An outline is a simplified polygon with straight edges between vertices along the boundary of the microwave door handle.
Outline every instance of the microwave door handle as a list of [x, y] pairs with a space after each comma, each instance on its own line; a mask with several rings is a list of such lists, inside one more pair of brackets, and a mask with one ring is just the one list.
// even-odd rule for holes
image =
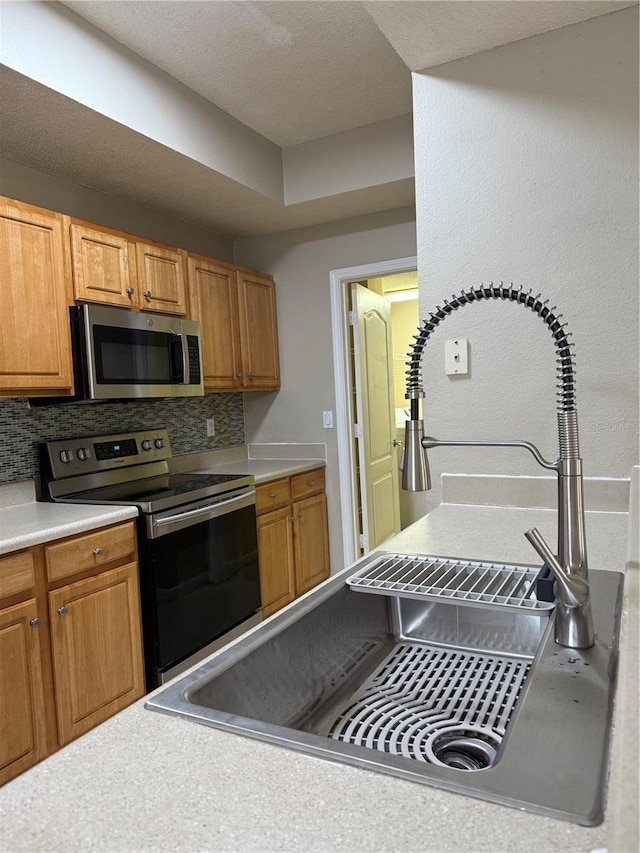
[[170, 343], [171, 366], [174, 379], [177, 384], [184, 384], [185, 378], [185, 343], [183, 335], [174, 335]]
[[188, 341], [186, 333], [182, 333], [180, 336], [181, 340], [182, 362], [182, 382], [185, 384], [189, 384], [190, 371], [189, 352]]

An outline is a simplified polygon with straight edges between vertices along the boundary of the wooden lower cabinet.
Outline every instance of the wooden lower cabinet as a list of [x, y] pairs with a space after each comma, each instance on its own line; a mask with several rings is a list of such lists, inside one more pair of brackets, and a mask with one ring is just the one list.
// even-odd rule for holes
[[65, 744], [94, 727], [141, 696], [144, 691], [144, 675], [142, 663], [137, 564], [133, 563], [66, 586], [49, 593], [49, 604], [58, 732], [60, 744]]
[[328, 530], [324, 469], [315, 469], [310, 472], [259, 485], [256, 490], [256, 504], [261, 593], [263, 617], [268, 617], [327, 578], [329, 574]]
[[35, 598], [0, 610], [0, 785], [34, 765], [47, 754], [45, 719], [45, 706], [39, 636], [38, 612]]
[[295, 568], [297, 595], [301, 595], [309, 590], [328, 577], [329, 573], [327, 510], [326, 495], [320, 494], [293, 503]]
[[135, 526], [128, 522], [0, 557], [0, 785], [122, 709], [145, 693]]

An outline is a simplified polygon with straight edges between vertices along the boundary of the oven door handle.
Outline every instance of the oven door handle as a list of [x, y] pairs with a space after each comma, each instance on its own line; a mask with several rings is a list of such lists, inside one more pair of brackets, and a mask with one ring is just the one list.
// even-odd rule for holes
[[223, 515], [255, 504], [255, 490], [251, 489], [237, 496], [215, 503], [160, 518], [150, 516], [147, 521], [148, 534], [152, 540], [187, 527], [219, 517]]

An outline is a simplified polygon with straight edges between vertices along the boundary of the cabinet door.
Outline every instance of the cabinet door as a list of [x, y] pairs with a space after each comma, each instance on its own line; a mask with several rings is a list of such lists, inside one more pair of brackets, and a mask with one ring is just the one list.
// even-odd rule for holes
[[74, 294], [76, 300], [110, 304], [115, 306], [130, 307], [136, 303], [134, 268], [129, 256], [134, 246], [125, 237], [72, 222], [70, 228], [71, 254], [72, 258]]
[[238, 271], [237, 275], [241, 349], [243, 370], [243, 385], [245, 389], [267, 390], [280, 388], [279, 363], [276, 320], [275, 287], [273, 281], [268, 277]]
[[128, 705], [144, 693], [144, 684], [137, 569], [137, 565], [133, 563], [66, 586], [49, 593], [52, 648], [59, 738], [61, 745], [69, 742]]
[[139, 298], [140, 309], [145, 310], [180, 315], [187, 315], [186, 298], [186, 251], [137, 242], [136, 246], [137, 280], [140, 291]]
[[300, 596], [329, 576], [328, 529], [326, 495], [320, 494], [293, 503], [296, 592]]
[[0, 198], [0, 396], [26, 396], [71, 394], [73, 386], [68, 307], [71, 300], [70, 273], [62, 216], [52, 212]]
[[201, 258], [188, 256], [188, 276], [190, 316], [201, 324], [201, 339], [204, 387], [206, 392], [242, 389], [242, 379], [235, 272]]
[[33, 599], [0, 611], [0, 784], [4, 783], [45, 757], [46, 749], [45, 710], [38, 630], [36, 601]]
[[265, 618], [295, 599], [293, 534], [290, 507], [285, 508], [268, 513], [257, 518], [257, 530], [262, 611]]

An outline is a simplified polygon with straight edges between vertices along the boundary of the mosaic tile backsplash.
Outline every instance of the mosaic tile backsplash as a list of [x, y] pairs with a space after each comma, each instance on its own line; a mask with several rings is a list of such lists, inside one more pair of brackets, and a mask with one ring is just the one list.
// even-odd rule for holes
[[[245, 444], [243, 399], [241, 394], [215, 394], [197, 398], [167, 399], [144, 401], [53, 405], [31, 408], [27, 399], [0, 399], [0, 483], [17, 480], [39, 477], [37, 446], [39, 441], [141, 430], [145, 428], [167, 427], [174, 455], [190, 452], [241, 445]], [[206, 421], [209, 417], [215, 419], [215, 437], [206, 437]]]

